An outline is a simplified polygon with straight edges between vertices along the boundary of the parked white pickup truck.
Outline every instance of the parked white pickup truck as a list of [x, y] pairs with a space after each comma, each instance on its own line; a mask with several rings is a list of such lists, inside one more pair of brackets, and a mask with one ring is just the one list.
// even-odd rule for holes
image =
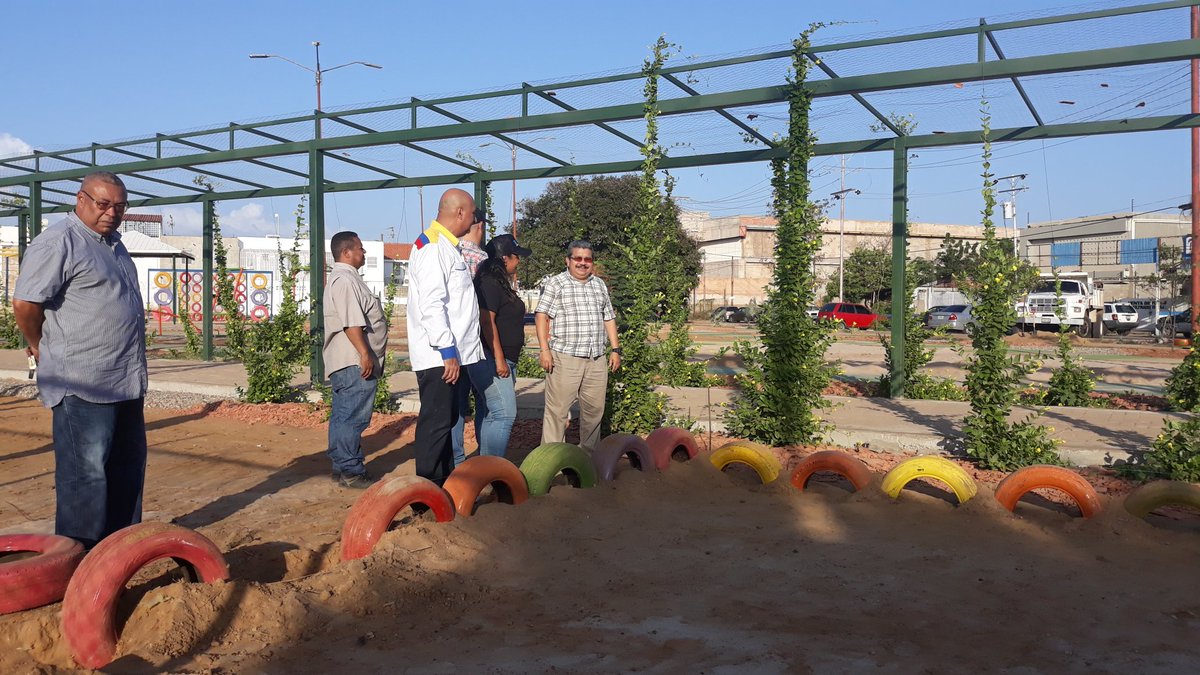
[[1061, 318], [1055, 307], [1058, 300], [1055, 277], [1050, 273], [1042, 273], [1037, 287], [1027, 295], [1024, 302], [1019, 306], [1018, 323], [1024, 330], [1039, 329], [1057, 330], [1060, 324], [1071, 326], [1078, 335], [1085, 337], [1099, 335], [1102, 329], [1104, 308], [1102, 284], [1094, 283], [1089, 273], [1080, 271], [1068, 271], [1057, 274], [1061, 290]]

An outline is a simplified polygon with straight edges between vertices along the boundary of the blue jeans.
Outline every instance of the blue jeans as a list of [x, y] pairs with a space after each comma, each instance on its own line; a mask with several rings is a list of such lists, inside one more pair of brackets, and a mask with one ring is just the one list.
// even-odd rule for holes
[[364, 458], [360, 443], [362, 434], [370, 423], [373, 412], [374, 398], [379, 381], [378, 377], [362, 378], [360, 366], [354, 365], [334, 371], [329, 377], [333, 393], [332, 408], [329, 423], [327, 453], [332, 462], [334, 472], [346, 475], [360, 475], [365, 473]]
[[89, 548], [117, 530], [141, 522], [142, 500], [147, 451], [142, 398], [105, 404], [88, 402], [75, 396], [68, 396], [51, 409], [55, 460], [56, 516], [56, 533], [79, 540]]
[[[497, 377], [495, 361], [489, 356], [482, 361], [466, 366], [472, 389], [475, 393], [475, 429], [481, 455], [504, 456], [516, 414], [515, 380], [516, 364], [506, 360], [510, 373], [507, 378]], [[459, 418], [455, 427], [455, 464], [462, 462], [459, 458], [465, 414]]]

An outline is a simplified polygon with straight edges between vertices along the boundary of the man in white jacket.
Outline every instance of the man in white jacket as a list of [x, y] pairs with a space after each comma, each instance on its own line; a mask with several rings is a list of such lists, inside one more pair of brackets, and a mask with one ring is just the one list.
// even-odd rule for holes
[[483, 359], [478, 306], [471, 273], [458, 248], [458, 238], [467, 233], [475, 219], [475, 203], [471, 195], [461, 189], [449, 189], [440, 198], [437, 217], [415, 242], [410, 258], [408, 277], [408, 305], [407, 322], [410, 358], [418, 383], [421, 404], [415, 430], [416, 474], [442, 485], [453, 468], [451, 430], [459, 414], [458, 388], [466, 382], [460, 379], [460, 368]]

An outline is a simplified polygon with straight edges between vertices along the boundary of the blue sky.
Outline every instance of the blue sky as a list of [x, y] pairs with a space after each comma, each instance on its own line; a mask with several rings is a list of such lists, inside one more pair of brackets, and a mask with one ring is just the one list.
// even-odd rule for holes
[[[787, 43], [812, 21], [843, 22], [818, 34], [818, 40], [883, 31], [910, 32], [956, 20], [1011, 18], [1030, 11], [1061, 13], [1097, 7], [1028, 0], [897, 3], [893, 0], [825, 3], [767, 0], [756, 2], [458, 2], [434, 10], [425, 2], [230, 2], [214, 0], [202, 3], [124, 1], [119, 3], [17, 2], [5, 8], [6, 33], [0, 49], [8, 83], [0, 118], [0, 156], [32, 147], [49, 149], [309, 111], [316, 105], [312, 75], [282, 60], [248, 60], [249, 52], [275, 53], [312, 65], [312, 40], [320, 40], [323, 67], [361, 59], [383, 65], [383, 71], [351, 66], [326, 75], [322, 94], [327, 107], [494, 88], [532, 80], [561, 79], [615, 69], [637, 69], [659, 33], [681, 46], [684, 55], [715, 56]], [[1141, 211], [1177, 205], [1188, 200], [1188, 132], [1160, 132], [998, 148], [995, 174], [1028, 173], [1019, 206], [1021, 223], [1133, 209]], [[920, 153], [912, 161], [911, 218], [925, 222], [978, 223], [980, 206], [978, 149], [961, 147]], [[679, 171], [677, 192], [686, 207], [721, 215], [765, 213], [770, 199], [766, 164]], [[420, 229], [417, 193], [414, 189], [330, 196], [327, 205], [327, 229], [355, 229], [367, 238], [412, 239]], [[864, 192], [847, 202], [847, 218], [890, 219], [890, 154], [849, 157], [847, 184]], [[286, 233], [295, 201], [278, 199], [221, 203], [224, 223], [235, 235], [273, 232], [276, 212]], [[836, 157], [814, 163], [814, 198], [837, 189]], [[178, 234], [198, 231], [199, 208], [171, 207]], [[509, 186], [496, 184], [497, 213], [509, 212]], [[518, 198], [537, 195], [545, 183], [531, 180], [518, 184]], [[427, 219], [440, 188], [429, 188], [425, 195]]]

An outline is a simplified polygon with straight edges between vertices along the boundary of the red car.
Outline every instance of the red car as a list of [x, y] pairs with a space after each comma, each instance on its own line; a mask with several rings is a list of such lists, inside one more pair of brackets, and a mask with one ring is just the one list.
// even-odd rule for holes
[[828, 320], [840, 323], [847, 327], [865, 329], [870, 328], [879, 317], [864, 305], [853, 303], [826, 303], [818, 313], [818, 320]]

